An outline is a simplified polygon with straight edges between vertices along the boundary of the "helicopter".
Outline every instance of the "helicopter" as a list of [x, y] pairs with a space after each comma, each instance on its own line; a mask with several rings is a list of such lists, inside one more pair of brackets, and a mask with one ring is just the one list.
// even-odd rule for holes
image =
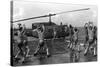
[[[52, 21], [52, 16], [54, 16], [66, 13], [74, 12], [79, 11], [83, 11], [91, 9], [89, 8], [82, 8], [84, 9], [80, 9], [68, 11], [61, 12], [52, 14], [50, 13], [47, 15], [38, 16], [24, 19], [19, 20], [15, 21], [12, 21], [12, 23], [18, 23], [16, 22], [26, 21], [34, 19], [43, 18], [48, 17], [49, 19], [49, 21], [47, 22], [33, 23], [32, 25], [32, 29], [30, 30], [26, 30], [26, 35], [28, 36], [37, 37], [38, 39], [38, 34], [37, 33], [32, 31], [32, 30], [37, 28], [37, 26], [41, 25], [39, 26], [44, 25], [46, 29], [44, 34], [44, 38], [47, 39], [53, 38], [54, 36], [54, 29], [56, 32], [56, 38], [65, 37], [65, 36], [69, 36], [69, 32], [68, 28], [69, 30], [68, 25], [62, 25], [62, 22], [61, 25], [58, 25], [53, 22]], [[67, 31], [65, 31], [65, 27], [67, 27]]]

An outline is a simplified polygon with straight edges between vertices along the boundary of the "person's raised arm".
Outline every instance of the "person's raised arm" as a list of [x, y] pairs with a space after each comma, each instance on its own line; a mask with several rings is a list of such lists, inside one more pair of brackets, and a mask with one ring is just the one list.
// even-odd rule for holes
[[38, 30], [37, 29], [36, 27], [36, 29], [32, 30], [33, 32]]
[[45, 32], [45, 27], [46, 26], [42, 25], [43, 32]]

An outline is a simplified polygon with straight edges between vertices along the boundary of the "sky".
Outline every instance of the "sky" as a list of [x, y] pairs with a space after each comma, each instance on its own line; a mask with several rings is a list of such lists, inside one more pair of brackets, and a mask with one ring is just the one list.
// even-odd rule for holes
[[[90, 10], [79, 11], [67, 13], [60, 14], [52, 17], [52, 22], [53, 22], [59, 25], [62, 21], [63, 24], [72, 24], [74, 26], [81, 27], [79, 26], [84, 26], [85, 23], [91, 21], [92, 21], [94, 25], [97, 25], [97, 14], [98, 16], [97, 12], [98, 14], [97, 10], [97, 6], [91, 5], [83, 5], [69, 4], [49, 3], [34, 2], [32, 1], [33, 2], [29, 1], [31, 2], [25, 1], [14, 1], [13, 4], [14, 2], [13, 9], [13, 21], [15, 21], [27, 18], [40, 16], [44, 15], [48, 15], [50, 13], [57, 13], [66, 11], [70, 11], [79, 9], [90, 8]], [[49, 18], [48, 20], [48, 17], [44, 17], [46, 18], [30, 19], [32, 20], [23, 21], [15, 23], [14, 22], [14, 27], [18, 27], [17, 24], [19, 23], [27, 25], [25, 26], [29, 28], [33, 27], [32, 26], [32, 23], [44, 22], [48, 22]]]

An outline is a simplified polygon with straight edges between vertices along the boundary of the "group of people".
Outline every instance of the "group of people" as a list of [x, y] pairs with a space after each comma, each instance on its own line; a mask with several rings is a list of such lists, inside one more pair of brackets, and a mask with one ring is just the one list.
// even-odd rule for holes
[[[91, 22], [89, 22], [85, 24], [84, 27], [85, 35], [85, 39], [83, 40], [84, 42], [82, 47], [84, 48], [84, 53], [83, 51], [84, 55], [85, 56], [92, 54], [90, 55], [92, 56], [97, 56], [97, 27], [92, 24], [94, 23]], [[79, 28], [74, 27], [71, 25], [69, 25], [68, 29], [69, 27], [69, 35], [70, 33], [69, 38], [70, 36], [69, 41], [68, 39], [67, 41], [65, 37], [65, 43], [66, 42], [69, 42], [69, 44], [67, 43], [67, 47], [70, 49], [71, 53], [71, 56], [70, 54], [72, 61], [72, 62], [76, 62], [79, 61], [80, 55], [80, 51], [82, 51], [82, 49], [80, 49], [81, 45], [79, 42], [80, 38], [79, 40], [79, 32], [82, 30], [77, 29]]]
[[[28, 44], [27, 45], [28, 40], [26, 35], [25, 34], [26, 30], [25, 32], [25, 25], [18, 24], [19, 28], [17, 32], [19, 34], [17, 34], [19, 39], [17, 39], [17, 40], [19, 51], [16, 55], [15, 58], [17, 58], [20, 53], [22, 57], [20, 61], [21, 62], [23, 62], [27, 56], [30, 56], [28, 54], [30, 50]], [[95, 48], [94, 45], [96, 46], [97, 43], [97, 27], [92, 24], [94, 23], [88, 22], [90, 23], [86, 23], [84, 27], [85, 31], [85, 36], [86, 34], [85, 41], [85, 46], [86, 46], [85, 49], [84, 54], [85, 56], [88, 52], [91, 46], [93, 46], [94, 49], [94, 55], [96, 55], [96, 47]], [[35, 52], [34, 51], [34, 56], [37, 56], [38, 54], [42, 55], [43, 53], [44, 52], [40, 53], [42, 52], [40, 51], [45, 51], [44, 54], [48, 57], [51, 56], [49, 52], [49, 49], [47, 44], [45, 44], [44, 38], [45, 26], [44, 25], [41, 25], [37, 26], [37, 28], [31, 31], [36, 31], [38, 33], [39, 41], [38, 45]], [[68, 48], [74, 49], [76, 46], [78, 42], [78, 36], [79, 30], [75, 27], [74, 27], [71, 25], [68, 26], [70, 27], [65, 27], [65, 31], [68, 31], [69, 33], [70, 38], [69, 41], [70, 39], [70, 44], [68, 44]], [[54, 39], [56, 36], [56, 29], [54, 29]], [[88, 45], [87, 47], [86, 45], [87, 43]]]
[[[15, 43], [19, 44], [17, 46], [19, 50], [15, 56], [15, 58], [19, 58], [18, 57], [21, 53], [21, 58], [20, 62], [22, 62], [26, 60], [24, 59], [30, 55], [28, 55], [30, 50], [31, 49], [29, 49], [27, 36], [25, 34], [26, 31], [24, 30], [26, 29], [25, 26], [26, 25], [18, 24], [19, 27], [18, 28], [17, 34], [18, 38], [16, 39], [14, 43]], [[38, 34], [38, 38], [39, 40], [38, 45], [34, 53], [34, 56], [37, 56], [38, 54], [42, 55], [44, 53], [42, 52], [40, 51], [45, 51], [44, 54], [48, 57], [50, 56], [49, 49], [48, 51], [48, 46], [45, 44], [44, 39], [44, 33], [45, 29], [44, 25], [40, 25], [42, 26], [37, 26], [37, 28], [31, 31], [36, 31]]]
[[92, 24], [94, 23], [91, 22], [87, 22], [89, 23], [86, 23], [84, 27], [85, 29], [86, 36], [85, 39], [85, 43], [87, 43], [87, 45], [85, 46], [87, 46], [85, 50], [84, 55], [88, 55], [87, 54], [92, 47], [93, 49], [93, 55], [96, 56], [97, 54], [96, 55], [97, 49], [97, 27]]
[[[96, 56], [97, 55], [96, 51], [97, 53], [97, 27], [92, 24], [94, 23], [90, 22], [87, 22], [89, 23], [85, 23], [84, 28], [85, 32], [85, 36], [84, 47], [85, 48], [84, 55], [85, 55], [89, 54], [87, 53], [91, 51], [91, 53], [93, 48], [93, 55]], [[75, 47], [78, 43], [79, 38], [78, 35], [79, 37], [78, 33], [79, 35], [79, 30], [71, 25], [69, 25], [69, 29], [70, 39], [70, 44], [68, 44], [68, 48], [74, 49]]]
[[71, 25], [70, 24], [68, 28], [70, 29], [68, 29], [69, 35], [69, 40], [66, 40], [66, 38], [65, 38], [65, 42], [69, 41], [70, 43], [70, 45], [69, 43], [67, 47], [72, 49], [77, 45], [78, 41], [78, 35], [79, 31], [78, 28], [74, 27]]

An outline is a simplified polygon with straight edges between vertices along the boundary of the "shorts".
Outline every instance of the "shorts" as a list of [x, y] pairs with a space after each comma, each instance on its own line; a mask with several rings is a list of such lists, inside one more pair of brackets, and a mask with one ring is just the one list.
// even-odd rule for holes
[[38, 46], [39, 49], [37, 53], [41, 54], [46, 53], [47, 46], [45, 45], [44, 41], [39, 43], [39, 48]]
[[40, 42], [39, 43], [40, 48], [44, 46], [44, 41]]
[[20, 50], [22, 46], [23, 48], [23, 42], [19, 42], [21, 43], [18, 43], [18, 47]]
[[89, 43], [90, 45], [94, 43], [94, 40], [93, 39], [89, 39]]
[[24, 52], [27, 47], [27, 41], [23, 43], [23, 41], [19, 43], [18, 46], [19, 50], [22, 51], [24, 50]]

